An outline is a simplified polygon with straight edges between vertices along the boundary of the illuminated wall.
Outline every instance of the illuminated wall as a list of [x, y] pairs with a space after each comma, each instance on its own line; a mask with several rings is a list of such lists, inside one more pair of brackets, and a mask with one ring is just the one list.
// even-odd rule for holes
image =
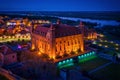
[[47, 55], [51, 58], [54, 58], [58, 55], [62, 56], [64, 53], [69, 54], [70, 54], [71, 51], [77, 52], [78, 49], [80, 49], [80, 51], [84, 52], [84, 44], [82, 34], [75, 35], [62, 37], [58, 38], [55, 38], [55, 41], [52, 41], [47, 37], [40, 36], [39, 34], [34, 34], [33, 32], [32, 36], [32, 40], [33, 46], [31, 47], [36, 47], [34, 48], [40, 52], [38, 53], [44, 53], [49, 54]]
[[97, 33], [95, 32], [91, 32], [89, 33], [88, 33], [87, 37], [86, 35], [87, 39], [97, 39]]
[[50, 54], [50, 44], [48, 40], [44, 37], [40, 36], [37, 34], [32, 34], [32, 47], [36, 49], [38, 51], [40, 52], [38, 53], [45, 53]]
[[77, 52], [78, 48], [79, 49], [83, 52], [84, 50], [84, 46], [83, 39], [81, 34], [76, 35], [70, 36], [69, 36], [58, 38], [55, 39], [56, 49], [56, 55], [63, 55], [65, 53], [70, 54], [71, 51]]
[[42, 26], [37, 26], [35, 29], [34, 24], [32, 28], [31, 27], [32, 41], [32, 48], [35, 48], [35, 50], [39, 51], [39, 54], [44, 53], [49, 54], [47, 55], [51, 58], [54, 58], [58, 56], [63, 56], [65, 54], [70, 54], [72, 52], [77, 53], [79, 51], [84, 52], [84, 38], [83, 38], [84, 36], [81, 31], [79, 27], [77, 28], [78, 27], [74, 27], [62, 24], [59, 22], [56, 23], [58, 24], [53, 24], [47, 25], [47, 27], [40, 25]]

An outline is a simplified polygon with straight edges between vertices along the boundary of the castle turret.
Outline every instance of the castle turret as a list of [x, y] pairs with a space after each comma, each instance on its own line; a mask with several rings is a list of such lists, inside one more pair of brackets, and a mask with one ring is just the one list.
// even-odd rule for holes
[[49, 28], [50, 32], [49, 30], [50, 38], [50, 57], [54, 59], [55, 57], [55, 28], [51, 23], [50, 30]]
[[82, 38], [80, 39], [83, 39], [82, 41], [83, 41], [80, 45], [82, 53], [83, 51], [84, 53], [84, 30], [84, 26], [82, 22], [81, 21], [79, 26], [82, 34]]
[[84, 26], [82, 22], [81, 21], [79, 25], [82, 35], [83, 33], [83, 38], [84, 36]]
[[33, 30], [33, 26], [34, 26], [33, 22], [31, 22], [30, 30], [31, 38], [32, 43], [31, 44], [31, 49], [34, 50], [36, 45], [35, 45], [34, 41], [35, 42], [33, 34], [32, 35]]

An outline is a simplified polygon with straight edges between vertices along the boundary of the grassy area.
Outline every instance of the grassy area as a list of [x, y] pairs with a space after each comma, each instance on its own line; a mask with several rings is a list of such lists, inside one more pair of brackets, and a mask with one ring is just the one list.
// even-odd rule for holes
[[0, 76], [0, 80], [10, 80], [5, 77], [6, 76], [1, 75]]
[[60, 68], [73, 69], [74, 68], [78, 66], [78, 68], [79, 66], [81, 70], [89, 71], [102, 65], [109, 62], [108, 60], [101, 58], [97, 56], [88, 56], [90, 57], [86, 57], [80, 60], [79, 59], [79, 63], [73, 64], [67, 64], [63, 66], [58, 67]]
[[98, 80], [120, 80], [120, 64], [112, 64], [108, 66], [107, 66], [104, 68], [98, 71], [91, 74], [91, 76], [92, 76]]
[[84, 70], [89, 71], [98, 67], [104, 64], [110, 62], [108, 60], [95, 56], [92, 57], [92, 55], [90, 60], [88, 59], [89, 60], [85, 59], [81, 61], [79, 61], [81, 62], [77, 65], [80, 66], [82, 70]]

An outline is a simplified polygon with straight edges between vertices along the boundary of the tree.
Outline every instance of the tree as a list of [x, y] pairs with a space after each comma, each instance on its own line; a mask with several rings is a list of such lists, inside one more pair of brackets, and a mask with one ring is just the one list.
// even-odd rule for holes
[[49, 58], [48, 54], [44, 53], [43, 54], [42, 52], [41, 57], [44, 58], [48, 59]]
[[59, 59], [63, 57], [59, 55], [58, 55], [57, 54], [56, 59]]
[[80, 53], [82, 51], [79, 49], [78, 48], [77, 53]]
[[71, 51], [70, 54], [73, 55], [76, 53], [73, 51]]
[[69, 54], [65, 53], [64, 52], [63, 57], [67, 57], [68, 55]]

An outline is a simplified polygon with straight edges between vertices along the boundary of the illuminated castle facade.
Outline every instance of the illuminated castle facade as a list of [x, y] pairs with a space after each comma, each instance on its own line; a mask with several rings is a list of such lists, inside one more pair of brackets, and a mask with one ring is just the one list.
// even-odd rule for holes
[[32, 33], [32, 48], [37, 50], [41, 53], [45, 53], [49, 55], [48, 56], [51, 58], [55, 58], [58, 55], [62, 56], [64, 54], [71, 54], [69, 53], [74, 51], [75, 52], [79, 50], [79, 51], [84, 52], [84, 38], [82, 30], [81, 31], [82, 27], [81, 29], [82, 26], [80, 24], [80, 27], [75, 27], [64, 24], [61, 24], [59, 20], [57, 23], [58, 24], [46, 24], [40, 25], [30, 31], [32, 31], [31, 35]]
[[83, 35], [85, 39], [91, 39], [89, 40], [93, 39], [97, 39], [97, 31], [96, 33], [95, 29], [87, 29], [89, 28], [85, 26], [81, 23], [83, 22], [80, 22], [80, 26], [79, 26]]

